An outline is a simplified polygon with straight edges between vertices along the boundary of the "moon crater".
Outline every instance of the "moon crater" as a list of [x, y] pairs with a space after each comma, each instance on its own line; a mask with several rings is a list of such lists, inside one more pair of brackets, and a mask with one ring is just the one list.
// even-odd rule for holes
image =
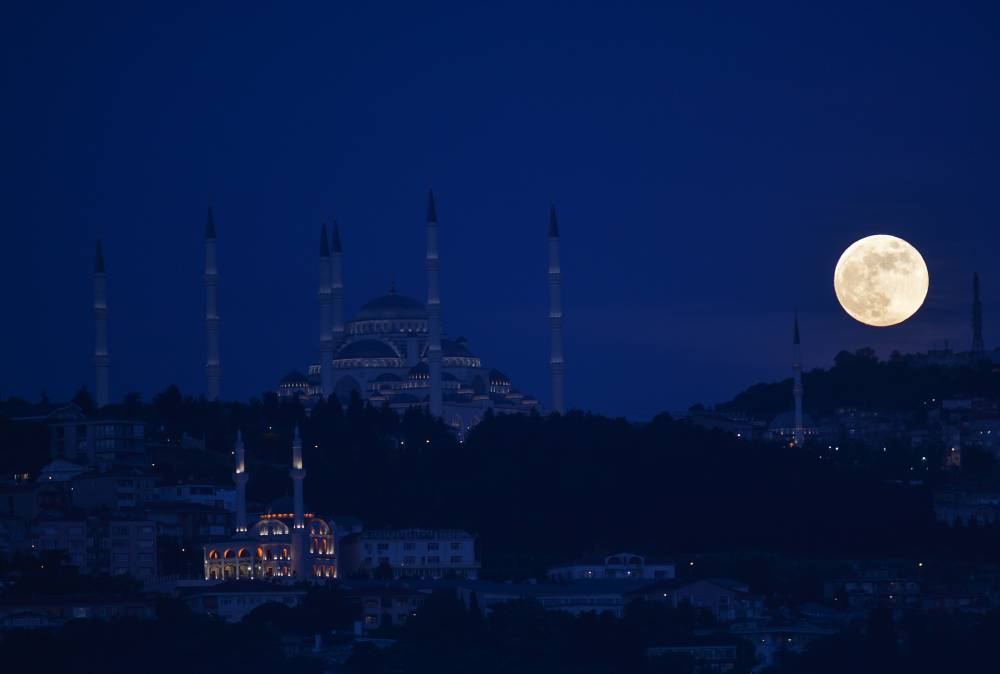
[[925, 263], [919, 252], [905, 240], [889, 235], [873, 235], [855, 242], [843, 253], [836, 266], [834, 277], [834, 285], [839, 302], [846, 312], [860, 322], [877, 327], [885, 327], [897, 324], [911, 317], [922, 305], [929, 287], [929, 274]]

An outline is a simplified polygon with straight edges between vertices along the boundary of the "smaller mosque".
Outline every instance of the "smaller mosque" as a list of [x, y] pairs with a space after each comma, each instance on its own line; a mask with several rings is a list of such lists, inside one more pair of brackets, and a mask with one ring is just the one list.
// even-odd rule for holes
[[235, 534], [230, 540], [204, 545], [204, 580], [217, 580], [266, 578], [275, 579], [328, 579], [337, 577], [336, 534], [326, 520], [306, 511], [303, 499], [303, 482], [306, 474], [303, 466], [301, 440], [297, 426], [293, 442], [292, 466], [290, 472], [294, 488], [292, 500], [280, 499], [251, 527], [247, 527], [245, 489], [248, 478], [245, 462], [245, 449], [241, 434], [238, 434], [234, 450], [235, 466], [233, 477], [237, 487]]

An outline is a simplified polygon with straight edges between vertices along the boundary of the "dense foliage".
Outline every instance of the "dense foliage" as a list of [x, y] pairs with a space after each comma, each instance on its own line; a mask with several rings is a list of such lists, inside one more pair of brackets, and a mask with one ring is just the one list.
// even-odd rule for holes
[[[157, 472], [165, 479], [209, 479], [228, 484], [236, 431], [241, 428], [248, 450], [249, 498], [265, 509], [272, 500], [291, 494], [288, 473], [293, 428], [299, 425], [304, 443], [307, 506], [320, 514], [359, 516], [367, 526], [461, 527], [479, 535], [486, 575], [523, 577], [539, 574], [544, 566], [588, 553], [604, 553], [625, 549], [660, 554], [758, 549], [825, 556], [932, 555], [948, 551], [959, 535], [934, 525], [929, 485], [942, 477], [939, 458], [904, 446], [874, 453], [859, 447], [791, 449], [749, 442], [663, 416], [643, 425], [579, 412], [563, 416], [520, 415], [496, 417], [489, 415], [461, 442], [440, 422], [417, 410], [401, 415], [352, 400], [343, 410], [339, 404], [321, 403], [309, 416], [297, 401], [279, 401], [273, 394], [247, 404], [207, 403], [168, 389], [147, 405], [136, 400], [113, 412], [147, 419]], [[1000, 553], [997, 532], [978, 532], [970, 556]], [[205, 439], [205, 449], [182, 448], [184, 435]]]
[[[989, 361], [970, 361], [966, 363], [943, 365], [930, 363], [915, 356], [902, 356], [895, 353], [887, 360], [879, 360], [872, 349], [866, 348], [852, 353], [843, 351], [836, 356], [833, 367], [829, 369], [815, 369], [803, 374], [807, 410], [816, 415], [827, 415], [839, 408], [851, 407], [889, 411], [903, 410], [918, 413], [933, 399], [966, 396], [1000, 398], [1000, 371], [995, 371]], [[792, 380], [787, 379], [780, 382], [755, 384], [732, 400], [717, 407], [721, 410], [744, 413], [754, 418], [768, 420], [791, 408]]]

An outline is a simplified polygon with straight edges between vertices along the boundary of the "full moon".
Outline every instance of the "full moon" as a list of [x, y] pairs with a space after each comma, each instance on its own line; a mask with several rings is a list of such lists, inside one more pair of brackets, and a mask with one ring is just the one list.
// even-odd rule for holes
[[878, 327], [885, 327], [898, 324], [915, 314], [925, 300], [929, 285], [928, 269], [920, 253], [907, 241], [891, 235], [872, 235], [857, 241], [845, 250], [835, 267], [834, 284], [837, 297], [844, 310], [859, 322]]

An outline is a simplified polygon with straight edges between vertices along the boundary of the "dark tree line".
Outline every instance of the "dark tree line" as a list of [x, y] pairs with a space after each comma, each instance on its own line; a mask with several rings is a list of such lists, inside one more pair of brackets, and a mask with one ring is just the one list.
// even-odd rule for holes
[[[919, 361], [916, 357], [894, 354], [887, 360], [879, 360], [872, 349], [867, 348], [851, 353], [844, 350], [838, 354], [831, 368], [810, 370], [803, 375], [807, 410], [816, 415], [826, 415], [841, 407], [857, 407], [869, 409], [911, 411], [918, 415], [926, 408], [926, 403], [934, 399], [968, 396], [994, 398], [1000, 397], [1000, 372], [994, 370], [991, 363], [983, 361], [952, 365], [931, 364]], [[720, 410], [744, 413], [766, 421], [791, 408], [792, 382], [790, 378], [783, 381], [753, 385], [728, 402], [718, 406]]]

